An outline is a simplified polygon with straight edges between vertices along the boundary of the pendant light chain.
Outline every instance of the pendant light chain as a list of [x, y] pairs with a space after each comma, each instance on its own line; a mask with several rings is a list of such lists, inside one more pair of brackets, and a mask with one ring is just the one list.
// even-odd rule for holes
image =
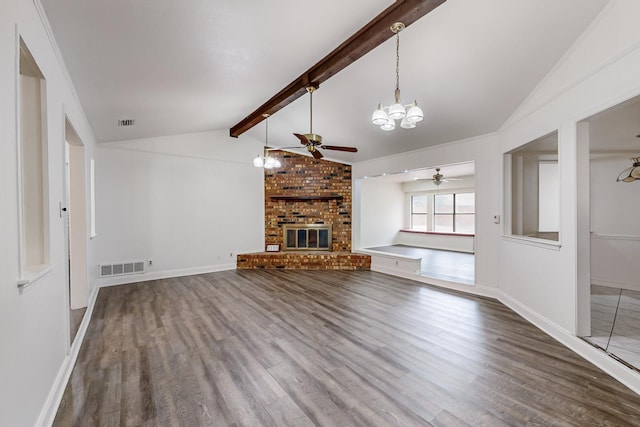
[[405, 25], [401, 22], [397, 22], [390, 26], [390, 30], [396, 35], [396, 84], [394, 96], [394, 103], [385, 107], [380, 103], [372, 115], [371, 122], [384, 131], [393, 131], [396, 127], [395, 120], [400, 120], [400, 127], [407, 129], [415, 128], [417, 123], [423, 120], [424, 114], [421, 108], [417, 106], [417, 102], [405, 105], [402, 103], [400, 91], [400, 38], [399, 33], [405, 29]]

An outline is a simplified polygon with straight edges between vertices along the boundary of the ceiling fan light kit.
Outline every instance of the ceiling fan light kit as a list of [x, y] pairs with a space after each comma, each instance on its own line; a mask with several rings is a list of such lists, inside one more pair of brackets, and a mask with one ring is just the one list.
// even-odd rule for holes
[[281, 167], [281, 162], [276, 158], [268, 155], [268, 120], [269, 114], [264, 113], [263, 116], [265, 120], [265, 144], [263, 156], [258, 155], [253, 161], [254, 167], [259, 168], [270, 169], [277, 168]]
[[396, 22], [389, 28], [396, 36], [396, 76], [395, 103], [389, 106], [383, 106], [380, 102], [377, 108], [373, 113], [371, 120], [373, 124], [378, 126], [385, 131], [391, 131], [395, 129], [396, 125], [395, 120], [401, 120], [400, 127], [407, 129], [415, 128], [417, 123], [423, 120], [424, 116], [423, 112], [415, 100], [412, 104], [402, 105], [399, 83], [399, 63], [400, 59], [399, 52], [399, 34], [406, 26], [401, 22]]

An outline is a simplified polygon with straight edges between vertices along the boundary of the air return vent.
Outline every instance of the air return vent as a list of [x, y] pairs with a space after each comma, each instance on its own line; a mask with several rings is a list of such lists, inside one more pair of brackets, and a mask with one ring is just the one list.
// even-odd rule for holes
[[118, 126], [120, 127], [133, 126], [134, 124], [134, 120], [132, 119], [122, 119], [118, 120]]
[[127, 275], [145, 273], [145, 261], [135, 261], [133, 262], [120, 263], [110, 264], [103, 264], [98, 266], [98, 271], [99, 277], [105, 277]]

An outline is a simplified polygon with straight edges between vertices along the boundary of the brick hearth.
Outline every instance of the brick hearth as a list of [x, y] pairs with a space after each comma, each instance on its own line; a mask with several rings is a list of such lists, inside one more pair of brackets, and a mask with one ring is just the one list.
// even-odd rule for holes
[[237, 269], [315, 269], [338, 270], [370, 270], [371, 260], [370, 255], [356, 254], [348, 252], [330, 252], [314, 253], [282, 252], [277, 253], [265, 252], [260, 253], [246, 254], [238, 255], [237, 264]]

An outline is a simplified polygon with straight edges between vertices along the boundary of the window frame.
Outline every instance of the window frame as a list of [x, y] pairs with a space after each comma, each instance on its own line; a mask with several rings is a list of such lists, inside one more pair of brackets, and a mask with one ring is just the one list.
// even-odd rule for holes
[[[503, 153], [504, 188], [503, 199], [503, 239], [545, 248], [557, 250], [562, 246], [562, 214], [561, 210], [562, 190], [561, 174], [562, 166], [562, 158], [560, 148], [560, 131], [556, 129], [539, 137], [530, 140]], [[531, 179], [525, 180], [524, 171], [534, 169], [524, 169], [524, 161], [531, 165], [532, 159], [535, 160], [536, 183], [538, 179], [539, 167], [540, 163], [557, 163], [558, 183], [558, 205], [557, 209], [558, 221], [558, 231], [553, 233], [555, 238], [548, 237], [551, 232], [541, 232], [539, 226], [539, 187], [535, 192], [536, 196], [535, 203], [535, 220], [537, 224], [535, 231], [528, 231], [531, 227], [525, 225], [531, 222], [530, 216], [524, 217], [525, 212], [532, 213], [532, 209], [526, 210], [525, 205], [530, 198], [525, 199], [525, 192], [520, 188], [523, 182], [531, 182]], [[555, 137], [555, 147], [549, 149], [549, 141]], [[536, 143], [541, 144], [543, 147], [533, 147]], [[523, 230], [518, 233], [515, 228]]]
[[[474, 187], [465, 187], [461, 188], [451, 189], [445, 191], [439, 190], [411, 191], [405, 193], [405, 223], [409, 226], [402, 231], [420, 233], [445, 234], [462, 235], [475, 235], [475, 196], [476, 192]], [[458, 213], [458, 215], [474, 215], [474, 229], [472, 233], [466, 232], [435, 231], [435, 196], [444, 194], [474, 194], [474, 213]], [[414, 196], [426, 196], [427, 200], [427, 227], [426, 231], [413, 228], [412, 219], [412, 201]]]
[[[415, 231], [429, 231], [429, 211], [430, 213], [429, 204], [429, 198], [428, 194], [420, 193], [414, 194], [409, 194], [409, 226], [410, 230]], [[413, 202], [415, 197], [425, 197], [425, 212], [414, 212], [414, 206]], [[425, 229], [420, 229], [414, 228], [414, 215], [424, 215], [425, 219], [424, 218]]]
[[[475, 198], [475, 191], [463, 191], [456, 192], [438, 193], [433, 194], [433, 229], [435, 229], [435, 220], [437, 216], [441, 216], [448, 215], [452, 216], [452, 231], [434, 231], [444, 233], [463, 234], [475, 234], [475, 217], [476, 213]], [[473, 212], [469, 212], [461, 213], [456, 212], [456, 196], [462, 194], [473, 194], [474, 201], [473, 206]], [[463, 216], [466, 215], [473, 215], [474, 219], [474, 225], [472, 233], [456, 231], [456, 220], [457, 216]], [[446, 195], [452, 195], [452, 213], [438, 213], [436, 210], [436, 204], [435, 200], [437, 196], [443, 196]]]
[[[17, 196], [18, 268], [19, 276], [16, 284], [21, 291], [53, 270], [51, 260], [50, 235], [51, 231], [49, 211], [50, 202], [49, 185], [48, 128], [47, 123], [48, 111], [47, 104], [48, 86], [46, 78], [16, 26], [15, 41], [15, 82], [16, 88], [15, 107], [16, 117], [15, 122], [16, 130], [15, 135]], [[38, 79], [38, 90], [37, 103], [40, 111], [37, 118], [40, 123], [38, 142], [40, 153], [35, 171], [25, 165], [26, 153], [28, 146], [22, 129], [25, 121], [23, 108], [25, 103], [23, 88], [23, 76]], [[34, 235], [28, 238], [26, 234], [28, 223], [33, 222], [37, 215], [40, 229], [34, 241]], [[38, 263], [34, 262], [27, 253], [32, 250], [36, 244], [41, 255]], [[41, 207], [35, 214], [27, 208], [26, 204], [37, 200]], [[33, 183], [28, 187], [27, 182]], [[33, 182], [37, 182], [35, 188]]]

